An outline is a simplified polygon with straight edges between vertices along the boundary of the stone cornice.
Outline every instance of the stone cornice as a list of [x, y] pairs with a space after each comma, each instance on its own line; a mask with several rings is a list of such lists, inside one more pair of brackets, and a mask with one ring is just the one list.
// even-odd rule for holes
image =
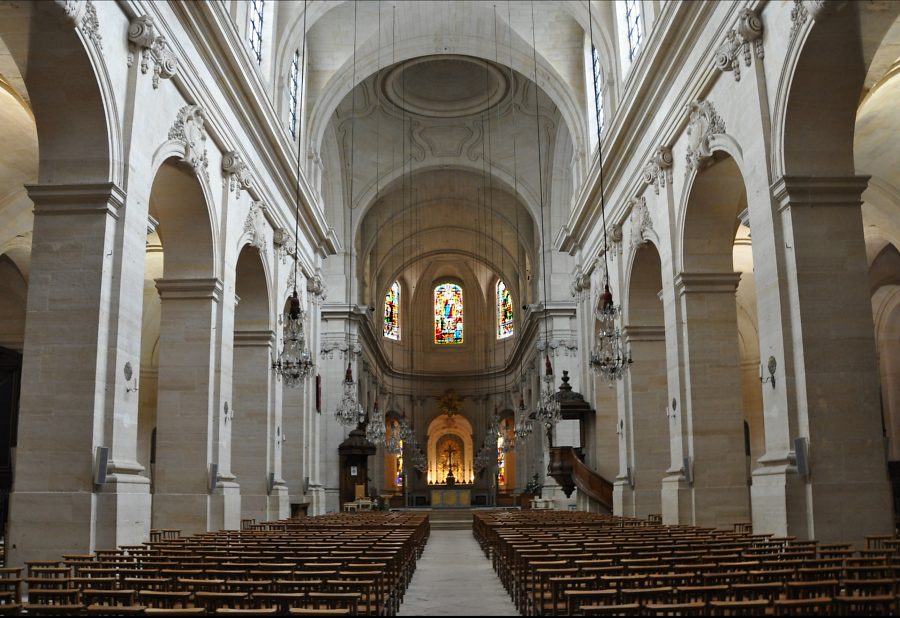
[[665, 340], [665, 330], [664, 326], [626, 325], [622, 327], [622, 332], [627, 342], [656, 342]]
[[125, 204], [125, 193], [116, 183], [90, 183], [92, 184], [30, 185], [25, 185], [29, 198], [35, 203], [34, 215], [102, 214], [108, 214], [117, 218], [119, 209]]
[[221, 280], [217, 278], [200, 278], [166, 279], [161, 278], [155, 280], [156, 287], [162, 300], [185, 300], [208, 299], [220, 301], [222, 296], [223, 288]]
[[870, 176], [824, 177], [792, 176], [782, 176], [773, 183], [770, 188], [773, 197], [779, 204], [779, 211], [795, 206], [812, 206], [816, 207], [837, 206], [859, 206], [862, 202], [861, 196], [868, 186]]
[[234, 347], [270, 347], [275, 343], [276, 339], [275, 331], [270, 329], [264, 330], [234, 330]]
[[676, 275], [674, 283], [677, 292], [681, 295], [692, 293], [735, 293], [741, 277], [741, 272], [723, 273], [697, 273], [683, 272]]

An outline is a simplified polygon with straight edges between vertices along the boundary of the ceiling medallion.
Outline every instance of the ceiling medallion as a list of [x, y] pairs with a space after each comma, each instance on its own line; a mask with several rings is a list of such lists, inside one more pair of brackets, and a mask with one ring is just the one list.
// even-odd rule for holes
[[502, 68], [491, 62], [469, 56], [453, 55], [434, 55], [415, 58], [398, 63], [383, 73], [378, 88], [383, 97], [391, 104], [404, 112], [430, 118], [457, 118], [480, 114], [500, 103], [510, 95], [509, 75]]

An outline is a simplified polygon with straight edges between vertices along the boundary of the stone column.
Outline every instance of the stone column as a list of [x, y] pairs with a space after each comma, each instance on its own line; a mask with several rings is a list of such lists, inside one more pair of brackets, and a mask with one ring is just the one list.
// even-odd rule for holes
[[[34, 237], [27, 306], [19, 419], [15, 490], [11, 499], [7, 547], [9, 564], [21, 564], [26, 560], [57, 558], [64, 553], [88, 553], [98, 547], [140, 541], [149, 529], [149, 484], [135, 460], [136, 440], [140, 328], [138, 318], [136, 338], [124, 338], [120, 356], [109, 353], [120, 341], [109, 330], [120, 310], [115, 279], [122, 274], [121, 246], [126, 236], [122, 228], [124, 194], [115, 184], [29, 186], [29, 195], [35, 205]], [[97, 446], [108, 446], [111, 464], [106, 485], [94, 485], [94, 453]], [[131, 377], [126, 380], [125, 359], [131, 359]]]
[[676, 278], [675, 284], [681, 300], [684, 319], [683, 355], [685, 365], [686, 395], [684, 405], [692, 481], [691, 512], [678, 522], [704, 526], [730, 527], [733, 523], [750, 521], [749, 490], [747, 485], [743, 441], [742, 397], [735, 294], [740, 273], [686, 273], [682, 272]]
[[240, 497], [237, 483], [210, 474], [218, 445], [213, 442], [213, 428], [218, 419], [213, 397], [216, 348], [215, 324], [219, 323], [218, 313], [221, 309], [222, 282], [215, 278], [200, 279], [158, 279], [157, 286], [162, 303], [160, 331], [157, 430], [157, 455], [153, 519], [154, 528], [176, 528], [187, 534], [206, 531], [222, 522], [227, 527], [239, 527]]
[[281, 390], [282, 412], [282, 476], [286, 483], [289, 490], [291, 503], [301, 503], [306, 500], [305, 489], [305, 468], [306, 446], [307, 437], [305, 428], [306, 422], [304, 410], [304, 397], [309, 387], [310, 383], [315, 384], [315, 370], [312, 375], [302, 384], [295, 388], [286, 387], [282, 382], [277, 388]]
[[670, 464], [667, 398], [665, 331], [663, 326], [626, 326], [623, 333], [634, 362], [627, 377], [628, 383], [628, 433], [627, 438], [629, 459], [632, 505], [632, 512], [628, 514], [644, 519], [649, 514], [661, 514], [661, 485]]
[[803, 509], [809, 536], [823, 542], [851, 541], [861, 543], [865, 535], [893, 533], [891, 491], [887, 476], [871, 304], [861, 212], [861, 194], [867, 185], [868, 177], [782, 177], [771, 188], [780, 208], [785, 247], [785, 271], [781, 275], [789, 291], [793, 363], [778, 364], [776, 379], [783, 378], [795, 402], [798, 419], [798, 436], [777, 436], [781, 441], [793, 444], [792, 437], [808, 437], [809, 475], [802, 480], [802, 493], [795, 490], [788, 494], [789, 522], [792, 510]]
[[241, 486], [241, 518], [254, 519], [258, 522], [275, 520], [289, 516], [288, 492], [280, 470], [275, 470], [275, 462], [280, 461], [281, 447], [281, 428], [269, 403], [272, 378], [271, 359], [274, 348], [275, 333], [269, 330], [257, 331], [235, 331], [234, 340], [233, 381], [232, 470]]

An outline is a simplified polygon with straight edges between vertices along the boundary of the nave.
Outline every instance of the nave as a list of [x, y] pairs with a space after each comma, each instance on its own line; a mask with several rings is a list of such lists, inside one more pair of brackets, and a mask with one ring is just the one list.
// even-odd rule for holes
[[154, 530], [153, 540], [138, 546], [129, 546], [0, 569], [0, 614], [132, 615], [137, 614], [190, 615], [252, 614], [405, 616], [618, 615], [670, 616], [743, 615], [897, 615], [900, 538], [870, 535], [863, 547], [752, 533], [748, 527], [736, 526], [734, 530], [662, 525], [657, 521], [572, 511], [487, 509], [464, 514], [471, 527], [441, 526], [432, 530], [428, 512], [356, 512], [256, 524], [248, 520], [241, 531], [221, 531], [181, 537], [178, 530]]

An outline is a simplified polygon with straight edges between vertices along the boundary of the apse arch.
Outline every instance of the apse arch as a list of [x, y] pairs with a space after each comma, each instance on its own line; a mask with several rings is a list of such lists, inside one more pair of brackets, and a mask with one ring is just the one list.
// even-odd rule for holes
[[438, 414], [429, 424], [426, 431], [427, 435], [427, 483], [432, 484], [445, 483], [447, 472], [445, 461], [440, 458], [444, 455], [437, 450], [442, 439], [448, 436], [452, 436], [459, 440], [463, 448], [462, 459], [458, 469], [453, 472], [458, 483], [472, 483], [474, 479], [474, 446], [473, 437], [474, 433], [472, 425], [468, 418], [461, 414], [455, 414], [451, 417], [445, 414]]

